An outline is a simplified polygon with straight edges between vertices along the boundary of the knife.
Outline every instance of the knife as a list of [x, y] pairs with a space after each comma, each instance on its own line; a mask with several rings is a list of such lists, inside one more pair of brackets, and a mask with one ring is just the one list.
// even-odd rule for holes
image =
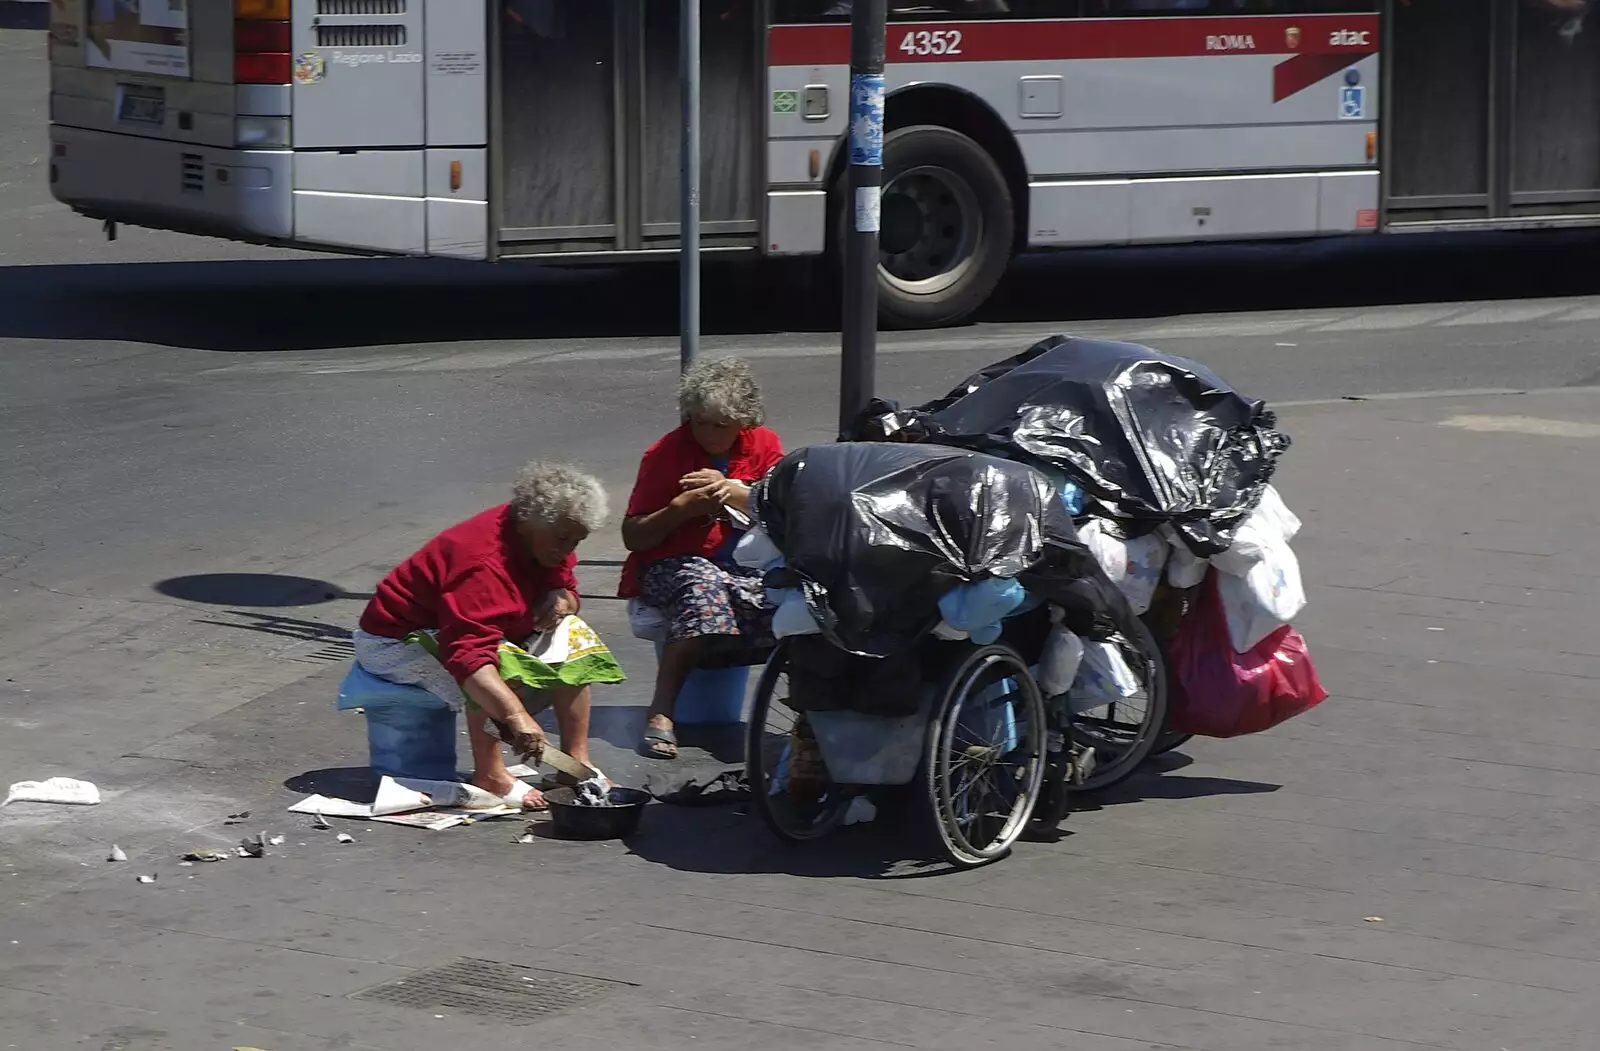
[[[581, 782], [600, 776], [599, 771], [580, 762], [546, 741], [538, 756], [522, 755], [524, 761], [531, 759], [547, 763], [558, 771], [576, 779]], [[514, 737], [507, 725], [490, 717], [488, 729], [496, 735], [503, 743], [512, 744]]]

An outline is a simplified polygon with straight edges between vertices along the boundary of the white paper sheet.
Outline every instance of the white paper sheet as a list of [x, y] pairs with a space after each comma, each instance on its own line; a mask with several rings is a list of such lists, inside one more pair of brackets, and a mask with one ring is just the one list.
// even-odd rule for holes
[[510, 806], [474, 786], [457, 783], [393, 778], [386, 776], [381, 779], [373, 804], [364, 804], [329, 796], [313, 795], [290, 806], [288, 812], [376, 821], [437, 830], [456, 826], [468, 819], [486, 819], [521, 813], [520, 808]]

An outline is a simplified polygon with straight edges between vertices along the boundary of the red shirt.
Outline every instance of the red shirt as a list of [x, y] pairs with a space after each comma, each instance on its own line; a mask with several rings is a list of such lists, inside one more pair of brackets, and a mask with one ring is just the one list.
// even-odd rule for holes
[[[661, 438], [644, 453], [626, 511], [626, 517], [650, 514], [665, 507], [680, 494], [680, 479], [694, 471], [713, 468], [712, 458], [695, 440], [687, 422]], [[645, 566], [665, 558], [684, 555], [713, 556], [729, 537], [730, 525], [720, 517], [707, 517], [684, 523], [660, 545], [647, 551], [630, 553], [624, 565], [618, 594], [625, 599], [638, 595], [638, 576]], [[783, 452], [778, 434], [763, 425], [742, 431], [727, 457], [726, 477], [747, 483], [757, 481], [782, 459]]]
[[441, 662], [459, 683], [481, 668], [496, 663], [499, 644], [504, 638], [520, 643], [533, 633], [533, 610], [550, 590], [565, 589], [576, 594], [575, 554], [557, 569], [549, 569], [535, 562], [516, 530], [509, 503], [488, 509], [442, 532], [383, 578], [360, 620], [360, 628], [369, 634], [400, 639], [417, 630], [437, 629]]

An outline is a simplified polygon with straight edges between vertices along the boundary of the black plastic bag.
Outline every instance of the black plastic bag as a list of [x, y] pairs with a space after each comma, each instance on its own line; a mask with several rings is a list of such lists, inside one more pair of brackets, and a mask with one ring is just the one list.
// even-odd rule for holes
[[1208, 558], [1229, 548], [1238, 525], [1253, 510], [1289, 440], [1263, 402], [1245, 398], [1201, 364], [1134, 344], [1058, 336], [1042, 341], [1021, 354], [983, 369], [943, 398], [909, 410], [876, 401], [858, 422], [854, 437], [867, 441], [926, 442], [992, 452], [1057, 469], [1083, 488], [1091, 500], [1091, 512], [1119, 520], [1135, 535], [1170, 522], [1195, 554]]
[[1039, 564], [1048, 544], [1079, 552], [1088, 564], [1094, 560], [1080, 542], [1055, 487], [1044, 474], [1025, 464], [965, 450], [928, 445], [845, 443], [813, 446], [790, 453], [753, 490], [754, 515], [786, 560], [785, 580], [770, 580], [768, 584], [800, 586], [827, 640], [850, 653], [878, 658], [905, 651], [939, 622], [938, 600], [953, 587], [988, 577], [1012, 578]]

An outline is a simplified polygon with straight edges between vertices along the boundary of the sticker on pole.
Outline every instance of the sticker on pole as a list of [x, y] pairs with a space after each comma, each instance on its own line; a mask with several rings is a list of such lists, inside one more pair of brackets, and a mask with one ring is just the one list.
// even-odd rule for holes
[[1341, 120], [1366, 120], [1365, 89], [1364, 85], [1343, 85], [1340, 90], [1340, 110], [1339, 115]]
[[880, 74], [859, 74], [852, 76], [851, 84], [849, 148], [851, 165], [878, 166], [882, 164], [884, 112], [884, 76]]
[[881, 187], [857, 187], [855, 193], [855, 231], [863, 233], [878, 232], [880, 228], [881, 198]]

